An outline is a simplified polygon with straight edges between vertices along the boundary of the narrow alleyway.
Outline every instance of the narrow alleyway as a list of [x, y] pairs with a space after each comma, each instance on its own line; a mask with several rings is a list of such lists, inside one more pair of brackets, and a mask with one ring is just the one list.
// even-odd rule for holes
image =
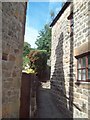
[[60, 112], [57, 108], [53, 102], [51, 98], [50, 89], [50, 82], [49, 81], [45, 83], [41, 83], [41, 86], [39, 87], [38, 94], [38, 101], [37, 99], [38, 103], [38, 107], [37, 105], [38, 109], [37, 112], [38, 116], [36, 117], [41, 118], [63, 118], [63, 114], [61, 113]]

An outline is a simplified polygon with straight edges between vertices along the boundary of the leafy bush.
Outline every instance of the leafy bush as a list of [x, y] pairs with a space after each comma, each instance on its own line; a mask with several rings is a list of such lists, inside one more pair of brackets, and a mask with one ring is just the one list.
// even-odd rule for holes
[[44, 50], [32, 50], [29, 54], [28, 56], [30, 60], [31, 65], [30, 68], [36, 71], [35, 72], [37, 75], [38, 73], [39, 78], [40, 76], [45, 69], [46, 69], [47, 65], [47, 52]]
[[28, 57], [26, 56], [24, 57], [23, 55], [23, 70], [24, 70], [30, 65], [30, 61]]
[[25, 42], [24, 42], [23, 55], [24, 57], [28, 55], [31, 49], [31, 45], [29, 43]]
[[30, 63], [30, 59], [29, 61], [28, 54], [29, 54], [31, 50], [35, 50], [35, 48], [31, 48], [31, 46], [28, 42], [24, 42], [23, 53], [23, 70], [28, 69], [29, 69]]

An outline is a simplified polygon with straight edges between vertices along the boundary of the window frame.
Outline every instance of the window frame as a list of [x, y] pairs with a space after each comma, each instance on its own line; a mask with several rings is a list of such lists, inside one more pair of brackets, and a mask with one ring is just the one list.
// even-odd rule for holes
[[[77, 81], [80, 82], [90, 82], [90, 78], [89, 80], [88, 75], [89, 67], [88, 62], [90, 54], [90, 52], [86, 53], [83, 53], [85, 54], [79, 55], [80, 56], [76, 57], [77, 59]], [[86, 72], [86, 79], [84, 80], [82, 80], [82, 70], [85, 70]], [[85, 60], [86, 66], [84, 67], [82, 67], [82, 63], [81, 62], [83, 61], [81, 61], [84, 56], [86, 60], [86, 62]], [[81, 80], [78, 79], [78, 76], [79, 72], [78, 71], [81, 70]], [[80, 59], [81, 67], [82, 68], [78, 68], [79, 59]]]

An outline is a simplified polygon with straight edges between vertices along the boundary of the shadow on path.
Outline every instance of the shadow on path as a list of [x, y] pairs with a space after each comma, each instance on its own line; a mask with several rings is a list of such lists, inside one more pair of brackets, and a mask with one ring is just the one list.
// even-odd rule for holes
[[64, 118], [64, 116], [57, 108], [54, 104], [51, 97], [50, 90], [50, 82], [48, 81], [45, 83], [41, 83], [41, 87], [40, 85], [38, 91], [37, 106], [37, 109], [38, 107], [37, 112], [37, 117], [40, 118]]

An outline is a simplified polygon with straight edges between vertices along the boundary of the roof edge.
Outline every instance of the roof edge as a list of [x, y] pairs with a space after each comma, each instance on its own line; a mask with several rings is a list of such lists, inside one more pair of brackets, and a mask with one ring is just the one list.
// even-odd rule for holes
[[54, 19], [50, 25], [50, 27], [53, 27], [57, 21], [66, 9], [70, 4], [72, 2], [66, 2], [62, 8]]

